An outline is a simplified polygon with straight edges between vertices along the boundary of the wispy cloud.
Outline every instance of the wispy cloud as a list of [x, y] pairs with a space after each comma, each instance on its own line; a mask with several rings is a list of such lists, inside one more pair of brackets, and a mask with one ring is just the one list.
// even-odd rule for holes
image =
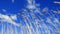
[[16, 15], [11, 15], [10, 18], [14, 20], [17, 20], [17, 15], [15, 14]]
[[36, 0], [27, 0], [28, 4], [27, 2], [27, 8], [30, 9], [35, 9], [36, 8], [35, 1]]
[[42, 12], [47, 12], [48, 10], [48, 8], [43, 8]]
[[6, 9], [2, 9], [3, 12], [6, 12]]
[[12, 3], [14, 3], [14, 0], [12, 0]]
[[12, 18], [7, 15], [0, 14], [0, 17], [2, 20], [3, 21], [10, 23], [16, 26], [19, 26], [17, 23], [12, 20], [12, 19], [16, 18], [15, 17], [11, 19]]
[[60, 2], [56, 1], [55, 1], [52, 3], [59, 4], [60, 4]]

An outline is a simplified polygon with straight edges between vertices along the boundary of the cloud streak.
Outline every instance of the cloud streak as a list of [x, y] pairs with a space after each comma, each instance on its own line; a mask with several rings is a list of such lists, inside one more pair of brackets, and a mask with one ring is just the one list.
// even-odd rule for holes
[[54, 1], [55, 4], [60, 4], [60, 2]]
[[6, 15], [0, 14], [0, 18], [3, 20], [0, 20], [1, 21], [7, 22], [12, 24], [16, 26], [19, 26], [17, 23], [12, 20], [12, 18], [10, 18], [10, 17]]

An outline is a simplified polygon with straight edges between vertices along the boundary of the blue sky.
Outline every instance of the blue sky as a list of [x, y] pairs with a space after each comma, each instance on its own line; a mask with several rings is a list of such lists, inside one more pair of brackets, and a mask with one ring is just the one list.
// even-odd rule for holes
[[[1, 9], [6, 9], [8, 13], [9, 12], [16, 13], [17, 11], [17, 14], [19, 10], [25, 7], [23, 6], [26, 6], [26, 0], [14, 0], [14, 3], [12, 3], [12, 0], [0, 0], [0, 12], [2, 12]], [[43, 9], [41, 8], [48, 7], [49, 9], [53, 9], [60, 8], [60, 4], [55, 4], [52, 2], [56, 1], [60, 1], [60, 0], [36, 0], [36, 2], [40, 4], [40, 8]]]
[[[55, 4], [54, 1], [60, 1], [60, 0], [35, 0], [36, 1], [36, 4], [39, 4], [40, 5], [38, 8], [37, 6], [34, 6], [35, 4], [33, 4], [33, 5], [31, 4], [32, 6], [29, 6], [29, 4], [27, 3], [27, 0], [14, 0], [13, 2], [12, 0], [0, 0], [0, 17], [1, 19], [0, 20], [2, 19], [2, 21], [6, 21], [6, 23], [3, 23], [3, 24], [6, 24], [7, 25], [7, 22], [11, 22], [10, 24], [8, 24], [8, 27], [10, 27], [10, 25], [11, 25], [12, 28], [13, 28], [14, 31], [15, 27], [18, 28], [16, 30], [20, 32], [20, 30], [26, 32], [27, 31], [27, 29], [29, 30], [27, 27], [26, 31], [25, 31], [25, 28], [23, 28], [23, 30], [22, 30], [22, 28], [20, 27], [21, 29], [19, 29], [19, 27], [13, 26], [11, 24], [16, 25], [19, 24], [19, 26], [20, 26], [20, 23], [22, 26], [32, 26], [33, 29], [32, 30], [35, 29], [34, 31], [35, 31], [38, 29], [41, 31], [41, 34], [43, 33], [44, 31], [48, 31], [49, 30], [50, 33], [52, 32], [52, 34], [56, 32], [53, 32], [55, 28], [55, 31], [59, 29], [60, 30], [60, 18], [59, 17], [60, 17], [60, 13], [58, 14], [57, 13], [51, 12], [51, 10], [56, 10], [55, 12], [58, 12], [58, 10], [60, 10], [60, 4]], [[0, 23], [1, 24], [0, 28], [2, 27], [2, 23]], [[17, 15], [18, 13], [20, 13], [20, 15]], [[43, 12], [43, 11], [47, 11], [47, 12]], [[38, 25], [36, 23], [40, 23]], [[44, 29], [47, 28], [48, 30]], [[39, 26], [40, 28], [37, 27]], [[9, 16], [8, 14], [10, 14]], [[34, 32], [35, 34], [36, 32]], [[6, 11], [4, 12], [4, 11]], [[58, 17], [56, 18], [56, 17]], [[26, 24], [26, 23], [28, 23]], [[27, 24], [29, 24], [27, 25]], [[41, 28], [41, 27], [43, 27]], [[44, 27], [46, 27], [44, 28]], [[50, 29], [50, 28], [52, 28]], [[33, 6], [34, 6], [34, 7]], [[26, 9], [27, 8], [27, 9]], [[59, 11], [60, 12], [60, 11]], [[13, 23], [12, 23], [13, 22]], [[33, 22], [33, 23], [32, 23]], [[7, 26], [6, 26], [7, 27]], [[52, 30], [51, 30], [52, 29]], [[51, 30], [51, 31], [50, 30]], [[53, 30], [53, 31], [52, 30]], [[32, 31], [33, 32], [33, 31]], [[57, 33], [57, 32], [56, 33]]]

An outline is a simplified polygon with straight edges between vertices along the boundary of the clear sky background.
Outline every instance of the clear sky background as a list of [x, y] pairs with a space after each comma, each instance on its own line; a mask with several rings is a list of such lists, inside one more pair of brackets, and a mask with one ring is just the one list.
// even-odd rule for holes
[[[3, 13], [2, 9], [6, 9], [7, 11], [7, 13], [12, 13], [10, 12], [15, 13], [17, 12], [18, 13], [20, 9], [24, 8], [26, 5], [26, 0], [14, 0], [14, 2], [11, 1], [13, 0], [0, 0], [0, 13]], [[60, 10], [60, 4], [55, 4], [52, 2], [56, 1], [60, 1], [60, 0], [36, 0], [36, 3], [40, 4], [40, 8], [43, 9], [44, 7], [48, 7], [50, 9], [55, 9], [59, 8]]]

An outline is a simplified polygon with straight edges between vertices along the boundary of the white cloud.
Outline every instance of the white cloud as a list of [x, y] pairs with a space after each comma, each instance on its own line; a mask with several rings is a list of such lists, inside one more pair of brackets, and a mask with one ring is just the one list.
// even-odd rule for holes
[[30, 9], [35, 9], [36, 8], [35, 1], [36, 0], [27, 0], [28, 4], [27, 2], [27, 8]]
[[60, 4], [60, 2], [55, 1], [52, 3], [59, 4]]
[[3, 12], [6, 12], [6, 9], [2, 9]]
[[14, 0], [12, 0], [12, 3], [14, 3]]
[[60, 23], [58, 19], [56, 18], [54, 18], [54, 23]]
[[11, 15], [10, 18], [14, 20], [17, 20], [17, 15]]
[[0, 20], [0, 21], [4, 21], [12, 24], [16, 26], [18, 26], [20, 25], [15, 22], [7, 15], [0, 14], [0, 18], [3, 20]]
[[43, 8], [42, 12], [47, 12], [48, 10], [48, 8]]
[[31, 1], [33, 0], [27, 0], [30, 5], [31, 3]]
[[47, 18], [46, 22], [51, 23], [52, 23], [51, 19], [49, 18]]
[[58, 10], [57, 14], [60, 14], [60, 10]]
[[35, 9], [37, 7], [34, 5], [28, 5], [27, 8], [30, 9]]
[[28, 4], [33, 4], [34, 3], [35, 5], [35, 0], [27, 0]]

